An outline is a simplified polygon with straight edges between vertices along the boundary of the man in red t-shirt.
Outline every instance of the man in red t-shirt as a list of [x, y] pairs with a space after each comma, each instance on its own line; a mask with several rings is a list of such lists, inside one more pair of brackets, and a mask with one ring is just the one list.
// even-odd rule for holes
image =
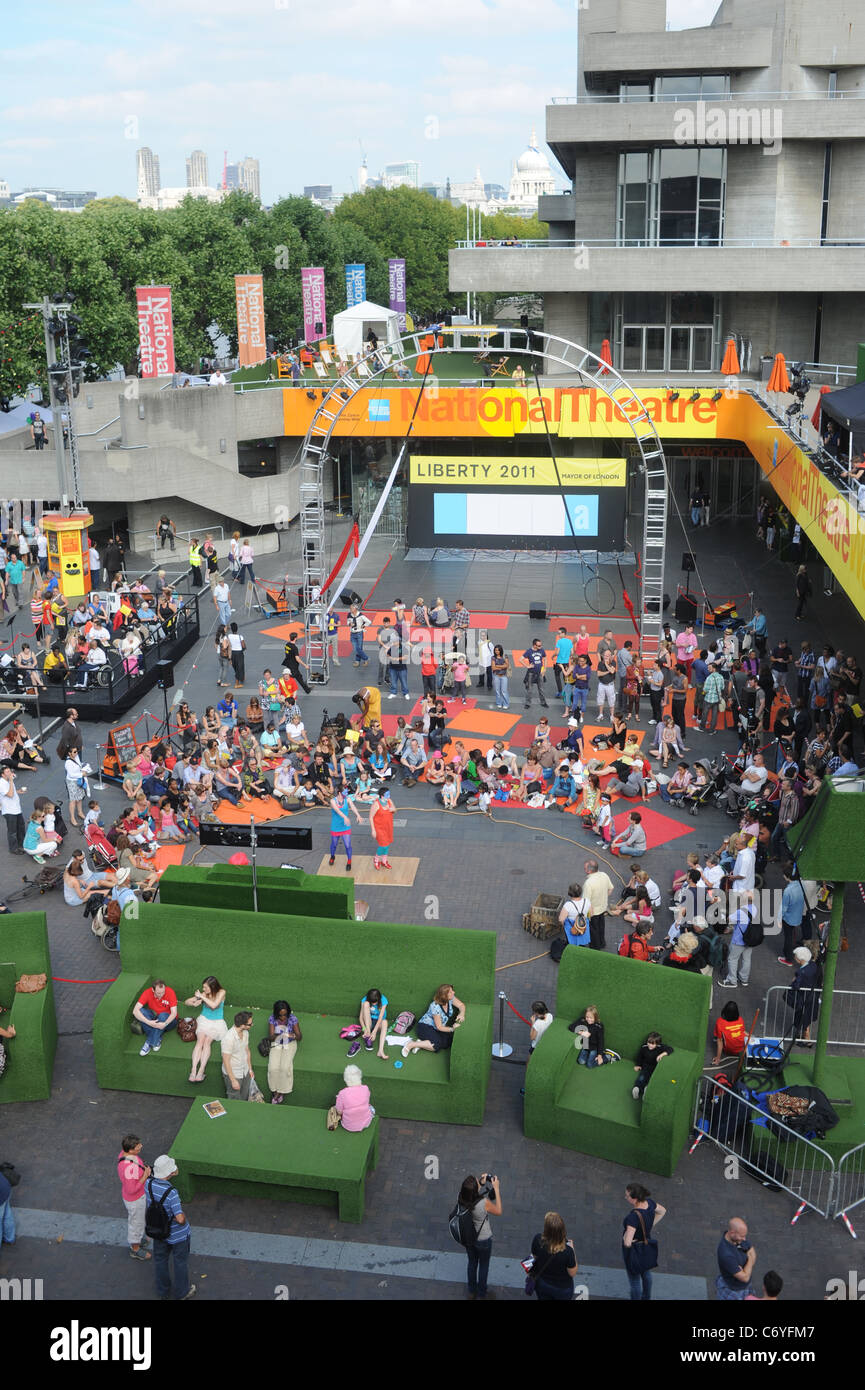
[[723, 1054], [738, 1056], [745, 1050], [745, 1024], [735, 1003], [730, 1000], [723, 1008], [714, 1028], [715, 1050], [713, 1065], [718, 1065]]
[[156, 980], [139, 998], [133, 1010], [133, 1017], [142, 1024], [145, 1040], [140, 1050], [140, 1056], [144, 1057], [152, 1051], [158, 1052], [161, 1046], [164, 1032], [177, 1026], [177, 998], [175, 992], [167, 986], [163, 980]]

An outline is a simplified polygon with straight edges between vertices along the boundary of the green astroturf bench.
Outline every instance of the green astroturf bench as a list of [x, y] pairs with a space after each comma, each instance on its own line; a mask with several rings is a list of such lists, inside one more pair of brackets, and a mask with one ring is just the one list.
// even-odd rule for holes
[[[16, 1037], [3, 1041], [8, 1060], [6, 1072], [0, 1079], [0, 1103], [49, 1099], [57, 1040], [57, 1028], [45, 912], [5, 914], [0, 920], [0, 1003], [6, 1011], [0, 1015], [0, 1023], [4, 1028], [15, 1027]], [[15, 981], [24, 974], [47, 974], [48, 981], [45, 989], [35, 994], [15, 994]]]
[[268, 1100], [267, 1061], [257, 1050], [275, 999], [287, 999], [299, 1019], [303, 1034], [294, 1062], [293, 1106], [328, 1107], [341, 1087], [348, 1044], [338, 1037], [340, 1028], [357, 1020], [361, 996], [371, 987], [380, 988], [389, 998], [389, 1017], [408, 1009], [419, 1018], [440, 984], [450, 983], [467, 1007], [467, 1021], [454, 1035], [453, 1048], [439, 1053], [417, 1052], [396, 1069], [400, 1049], [391, 1047], [387, 1063], [363, 1048], [353, 1060], [361, 1067], [379, 1116], [464, 1124], [482, 1124], [491, 1058], [496, 937], [490, 932], [435, 927], [292, 917], [144, 903], [137, 919], [120, 923], [121, 974], [101, 999], [94, 1018], [93, 1037], [98, 1082], [104, 1088], [196, 1098], [202, 1091], [221, 1093], [221, 1060], [217, 1044], [212, 1047], [205, 1087], [188, 1082], [193, 1045], [180, 1042], [175, 1029], [167, 1033], [159, 1052], [140, 1058], [141, 1037], [130, 1031], [132, 1008], [146, 987], [161, 977], [177, 992], [180, 1016], [198, 1012], [182, 1005], [208, 974], [215, 974], [227, 991], [225, 1014], [228, 1024], [242, 1007], [254, 1013], [250, 1047], [256, 1081]]
[[[524, 1122], [525, 1135], [657, 1174], [671, 1176], [690, 1131], [697, 1083], [703, 1069], [710, 994], [709, 978], [580, 948], [567, 948], [560, 964], [554, 1022], [537, 1045], [527, 1070]], [[578, 1065], [573, 1035], [567, 1028], [591, 1004], [596, 1005], [605, 1028], [606, 1046], [621, 1054], [621, 1062], [590, 1069]], [[675, 1053], [659, 1063], [641, 1101], [632, 1098], [635, 1057], [649, 1031], [658, 1031]]]
[[[354, 919], [354, 881], [348, 877], [332, 878], [308, 874], [302, 871], [276, 868], [257, 868], [258, 911], [303, 916]], [[179, 865], [168, 866], [160, 881], [160, 901], [167, 905], [200, 906], [253, 911], [252, 867], [218, 864], [209, 868]]]
[[331, 1133], [326, 1127], [327, 1110], [295, 1106], [288, 1100], [280, 1107], [222, 1099], [227, 1113], [212, 1120], [202, 1107], [215, 1093], [193, 1104], [169, 1151], [178, 1166], [177, 1187], [185, 1201], [201, 1190], [337, 1206], [340, 1221], [360, 1222], [364, 1218], [365, 1178], [377, 1165], [379, 1128], [377, 1115], [367, 1129], [351, 1134], [340, 1127]]

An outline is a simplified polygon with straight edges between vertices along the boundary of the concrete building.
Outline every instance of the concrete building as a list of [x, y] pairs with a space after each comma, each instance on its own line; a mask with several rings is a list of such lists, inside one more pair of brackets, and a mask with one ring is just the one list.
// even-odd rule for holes
[[260, 168], [258, 159], [246, 156], [236, 164], [238, 182], [237, 186], [247, 192], [252, 196], [260, 200]]
[[59, 210], [68, 210], [77, 211], [84, 207], [87, 203], [96, 199], [97, 195], [95, 190], [80, 191], [49, 188], [42, 186], [30, 186], [11, 194], [12, 204], [18, 204], [28, 200], [42, 201]]
[[159, 157], [148, 147], [143, 147], [137, 151], [137, 198], [156, 197], [161, 185]]
[[154, 197], [139, 197], [138, 201], [139, 207], [148, 208], [158, 211], [172, 209], [178, 207], [186, 197], [202, 198], [209, 202], [214, 203], [221, 201], [224, 196], [224, 190], [203, 186], [160, 188]]
[[319, 200], [332, 197], [333, 193], [332, 185], [317, 184], [319, 185], [308, 185], [303, 187], [303, 196], [310, 199]]
[[543, 293], [546, 329], [598, 349], [609, 337], [615, 365], [625, 372], [717, 372], [728, 336], [736, 338], [743, 367], [756, 371], [761, 357], [779, 351], [807, 362], [855, 363], [865, 309], [865, 216], [861, 195], [865, 173], [865, 27], [855, 23], [847, 0], [722, 0], [710, 26], [667, 32], [665, 0], [596, 0], [579, 10], [577, 96], [553, 101], [546, 111], [547, 140], [573, 191], [540, 199], [539, 216], [549, 224], [550, 244], [503, 249], [460, 247], [449, 256], [451, 290]]
[[187, 187], [191, 189], [209, 186], [208, 171], [208, 161], [205, 152], [195, 149], [186, 160], [186, 177]]

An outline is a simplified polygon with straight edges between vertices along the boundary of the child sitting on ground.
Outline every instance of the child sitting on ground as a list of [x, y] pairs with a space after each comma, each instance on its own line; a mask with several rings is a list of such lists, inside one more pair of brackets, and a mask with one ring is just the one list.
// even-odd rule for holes
[[659, 1062], [664, 1058], [672, 1054], [674, 1049], [670, 1046], [663, 1043], [660, 1033], [651, 1031], [637, 1054], [634, 1070], [638, 1073], [635, 1085], [632, 1089], [632, 1095], [635, 1100], [642, 1100], [646, 1088], [650, 1081]]
[[740, 1057], [745, 1048], [745, 1023], [735, 1002], [731, 1000], [725, 1004], [714, 1026], [715, 1052], [712, 1063], [713, 1066], [718, 1065], [723, 1054]]
[[447, 772], [445, 781], [440, 794], [443, 803], [446, 809], [455, 809], [459, 793], [459, 785], [455, 771], [451, 770]]

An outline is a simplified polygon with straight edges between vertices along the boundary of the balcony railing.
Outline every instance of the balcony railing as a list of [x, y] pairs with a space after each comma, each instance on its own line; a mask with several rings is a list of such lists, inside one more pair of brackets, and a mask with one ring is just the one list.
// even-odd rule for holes
[[696, 242], [692, 239], [677, 240], [665, 238], [663, 242], [653, 242], [646, 239], [618, 240], [614, 238], [606, 239], [498, 239], [485, 238], [457, 241], [454, 249], [552, 249], [563, 250], [588, 249], [680, 249], [684, 247], [695, 247], [699, 249], [787, 248], [808, 249], [865, 248], [865, 239], [829, 239], [793, 237], [789, 239], [755, 238], [725, 238], [721, 241]]
[[601, 93], [578, 96], [563, 96], [550, 98], [550, 105], [595, 104], [599, 103], [628, 105], [633, 104], [664, 104], [677, 103], [715, 105], [725, 103], [741, 103], [748, 102], [751, 106], [769, 99], [780, 100], [850, 100], [865, 99], [865, 91], [787, 91], [767, 92], [760, 89], [701, 97], [693, 94], [635, 95], [624, 98], [617, 93]]

